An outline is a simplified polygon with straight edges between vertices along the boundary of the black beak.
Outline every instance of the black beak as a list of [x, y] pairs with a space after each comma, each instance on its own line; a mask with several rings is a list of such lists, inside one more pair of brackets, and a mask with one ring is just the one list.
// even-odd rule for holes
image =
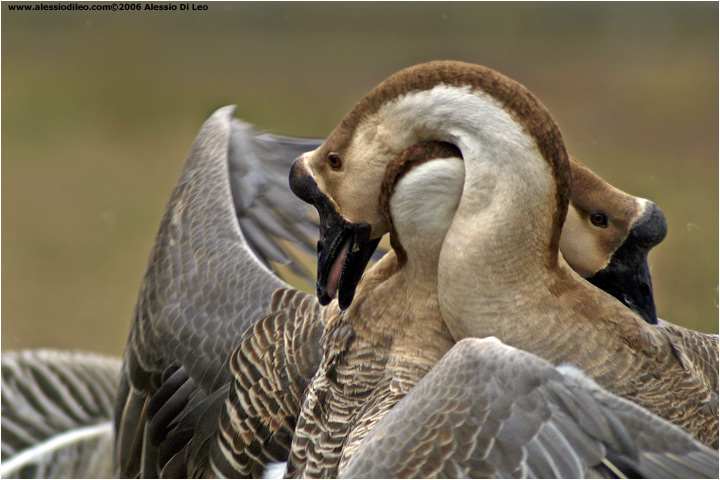
[[317, 246], [318, 264], [316, 289], [319, 301], [322, 305], [326, 305], [337, 296], [340, 308], [344, 310], [351, 304], [358, 284], [366, 266], [381, 239], [370, 240], [371, 226], [366, 223], [349, 223], [337, 211], [328, 197], [320, 191], [315, 181], [305, 168], [299, 157], [292, 165], [289, 177], [290, 187], [293, 193], [302, 200], [312, 205], [317, 209], [320, 220], [320, 236]]
[[647, 257], [649, 250], [662, 241], [667, 233], [667, 226], [664, 214], [655, 204], [650, 204], [648, 209], [631, 230], [625, 242], [613, 255], [609, 264], [587, 280], [598, 287], [606, 291], [643, 317], [650, 325], [658, 322], [654, 300], [650, 271], [647, 262]]

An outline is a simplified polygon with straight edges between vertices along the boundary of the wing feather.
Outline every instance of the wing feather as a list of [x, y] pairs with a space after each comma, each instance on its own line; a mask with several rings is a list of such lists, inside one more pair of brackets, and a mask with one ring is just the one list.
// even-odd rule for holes
[[[172, 431], [167, 426], [179, 417], [191, 425], [209, 408], [208, 399], [216, 391], [227, 387], [232, 378], [228, 366], [229, 356], [242, 339], [248, 327], [268, 313], [273, 292], [288, 285], [268, 269], [249, 244], [238, 222], [239, 211], [235, 205], [247, 207], [262, 188], [261, 170], [254, 170], [251, 163], [244, 167], [249, 174], [235, 187], [231, 186], [230, 151], [238, 150], [230, 138], [237, 138], [232, 118], [233, 107], [217, 110], [203, 126], [195, 142], [163, 217], [141, 289], [125, 355], [127, 386], [124, 398], [118, 398], [118, 471], [121, 476], [157, 476], [164, 467], [157, 459], [157, 452], [162, 449], [164, 458], [171, 459], [187, 447], [188, 435], [183, 431]], [[234, 156], [233, 165], [240, 165], [242, 157]], [[263, 250], [264, 254], [274, 255], [278, 252]], [[222, 398], [213, 397], [213, 402], [222, 402]], [[252, 237], [257, 241], [263, 237], [259, 234]]]
[[111, 476], [112, 471], [112, 401], [121, 366], [119, 360], [93, 354], [47, 350], [29, 350], [4, 353], [2, 357], [2, 463], [0, 475], [4, 478], [98, 478]]
[[[505, 345], [493, 338], [485, 339], [466, 339], [460, 342], [378, 423], [340, 473], [342, 477], [394, 478], [400, 476], [424, 477], [429, 471], [440, 477], [457, 476], [458, 469], [467, 477], [571, 477], [615, 475], [658, 477], [687, 477], [716, 478], [718, 473], [718, 454], [672, 424], [629, 401], [607, 392], [574, 368], [555, 368], [543, 359]], [[416, 440], [423, 437], [435, 450], [450, 437], [454, 450], [438, 468], [437, 459], [423, 456], [416, 447]], [[472, 405], [459, 422], [456, 417], [467, 405], [455, 399], [466, 399]], [[424, 427], [425, 434], [406, 434]], [[439, 425], [435, 420], [439, 414], [446, 420]]]
[[265, 317], [253, 326], [252, 331], [232, 356], [230, 365], [235, 380], [220, 418], [222, 431], [219, 447], [212, 452], [212, 463], [218, 476], [240, 475], [246, 477], [260, 477], [268, 463], [287, 460], [294, 431], [304, 392], [319, 364], [321, 356], [320, 343], [323, 327], [319, 316], [320, 306], [315, 297], [296, 289], [278, 290], [273, 297], [271, 309], [273, 313]]
[[[304, 391], [303, 375], [312, 375], [317, 367], [319, 338], [315, 327], [308, 330], [314, 333], [295, 346], [292, 360], [284, 362], [274, 377], [259, 376], [254, 384], [242, 384], [230, 367], [234, 352], [241, 344], [261, 341], [258, 325], [272, 325], [280, 331], [295, 320], [301, 310], [314, 319], [318, 308], [315, 298], [297, 291], [298, 305], [272, 305], [275, 291], [293, 291], [271, 268], [275, 264], [288, 264], [305, 276], [308, 270], [297, 267], [287, 248], [288, 243], [315, 244], [317, 233], [309, 207], [291, 194], [287, 181], [290, 165], [296, 156], [319, 145], [317, 140], [294, 139], [255, 132], [249, 125], [231, 119], [233, 107], [226, 107], [213, 114], [200, 131], [169, 202], [153, 248], [137, 304], [125, 358], [125, 381], [116, 405], [118, 430], [117, 473], [124, 477], [174, 475], [185, 476], [208, 475], [212, 469], [232, 476], [252, 459], [253, 465], [284, 456], [293, 431], [277, 430], [276, 424], [288, 425]], [[269, 443], [229, 436], [231, 446], [221, 445], [223, 417], [231, 406], [234, 414], [256, 418], [256, 433]], [[262, 403], [252, 389], [265, 388], [280, 375], [285, 381], [290, 400], [277, 391], [267, 392]], [[243, 366], [253, 375], [259, 368], [267, 375], [273, 374], [274, 365], [262, 365], [268, 358], [260, 358]], [[266, 425], [262, 406], [286, 413]], [[273, 343], [260, 347], [277, 351], [277, 358], [285, 354], [286, 347]], [[225, 455], [233, 451], [240, 459]], [[274, 336], [272, 342], [286, 341]]]

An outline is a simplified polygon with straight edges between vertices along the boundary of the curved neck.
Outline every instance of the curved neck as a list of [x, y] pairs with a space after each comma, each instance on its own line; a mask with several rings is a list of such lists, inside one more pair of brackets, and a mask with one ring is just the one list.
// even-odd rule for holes
[[[546, 163], [530, 150], [517, 149], [512, 152], [491, 151], [484, 149], [465, 156], [466, 176], [463, 194], [455, 216], [443, 243], [439, 263], [438, 294], [442, 311], [451, 332], [456, 340], [469, 336], [499, 335], [507, 326], [508, 314], [522, 319], [522, 311], [529, 311], [536, 306], [532, 294], [551, 280], [550, 270], [557, 264], [557, 250], [553, 251], [549, 246], [553, 235], [553, 215], [555, 200], [552, 178]], [[518, 172], [518, 165], [528, 167]]]
[[462, 152], [465, 165], [465, 176], [462, 196], [440, 251], [438, 271], [438, 295], [442, 312], [455, 339], [502, 331], [505, 314], [533, 308], [531, 292], [550, 280], [549, 271], [557, 265], [558, 253], [552, 246], [555, 236], [557, 209], [556, 186], [551, 166], [542, 155], [533, 140], [501, 106], [481, 93], [464, 97], [464, 114], [442, 119], [444, 128], [453, 139], [441, 139], [453, 142]]
[[[555, 176], [564, 182], [562, 158], [557, 158], [552, 164], [543, 156], [553, 149], [529, 132], [528, 121], [518, 117], [518, 112], [511, 113], [496, 99], [482, 91], [467, 87], [440, 85], [428, 90], [406, 94], [383, 106], [369, 124], [378, 126], [376, 131], [399, 132], [382, 138], [389, 142], [382, 148], [398, 152], [419, 141], [432, 140], [451, 143], [459, 149], [464, 160], [465, 174], [462, 196], [440, 251], [438, 267], [438, 296], [442, 312], [456, 340], [469, 335], [478, 336], [485, 330], [494, 331], [490, 324], [495, 320], [502, 322], [503, 313], [531, 307], [531, 296], [525, 294], [548, 280], [548, 272], [558, 265], [559, 228], [564, 217], [560, 207], [567, 199]], [[565, 149], [558, 135], [556, 148], [562, 157]]]

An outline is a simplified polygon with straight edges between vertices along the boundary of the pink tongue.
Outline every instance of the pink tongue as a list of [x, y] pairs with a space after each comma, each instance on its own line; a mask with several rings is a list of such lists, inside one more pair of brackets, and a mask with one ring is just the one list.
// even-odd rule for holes
[[343, 263], [347, 254], [348, 244], [346, 243], [342, 248], [334, 263], [331, 268], [329, 275], [327, 286], [328, 293], [331, 298], [335, 298], [337, 294], [342, 268]]

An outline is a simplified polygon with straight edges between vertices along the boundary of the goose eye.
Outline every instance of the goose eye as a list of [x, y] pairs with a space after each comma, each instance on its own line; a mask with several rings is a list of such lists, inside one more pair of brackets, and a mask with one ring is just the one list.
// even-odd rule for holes
[[605, 228], [608, 226], [608, 219], [606, 214], [602, 212], [597, 212], [590, 215], [590, 220], [593, 225], [598, 227]]
[[341, 169], [343, 164], [342, 165], [342, 161], [340, 157], [337, 153], [332, 152], [327, 155], [328, 162], [332, 170], [337, 171]]

